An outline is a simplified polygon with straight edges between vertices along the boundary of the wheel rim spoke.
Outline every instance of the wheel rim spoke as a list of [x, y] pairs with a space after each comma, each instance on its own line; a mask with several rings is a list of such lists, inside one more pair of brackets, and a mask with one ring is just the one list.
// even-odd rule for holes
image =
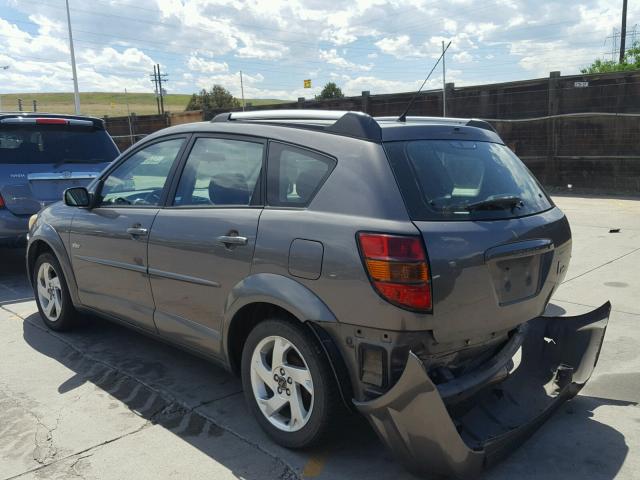
[[47, 316], [50, 317], [52, 316], [52, 313], [54, 305], [55, 305], [53, 300], [48, 300], [48, 302], [44, 309]]
[[267, 368], [262, 359], [259, 355], [258, 359], [254, 360], [254, 370], [265, 385], [271, 387], [274, 383], [273, 375], [270, 369]]
[[60, 279], [57, 277], [53, 277], [52, 279], [51, 277], [50, 285], [54, 288], [58, 290], [62, 290], [61, 289]]
[[276, 369], [275, 368], [286, 363], [286, 355], [287, 351], [291, 348], [291, 344], [285, 339], [281, 337], [277, 337], [274, 342], [273, 348], [272, 359], [272, 368]]
[[307, 413], [304, 408], [299, 388], [300, 387], [296, 386], [291, 390], [291, 396], [289, 401], [291, 414], [290, 426], [295, 427], [303, 423]]
[[59, 314], [61, 310], [61, 303], [59, 295], [59, 291], [56, 291], [53, 296], [53, 300], [55, 307], [56, 312], [56, 316], [59, 315]]
[[264, 412], [268, 418], [279, 412], [287, 403], [286, 399], [278, 395], [274, 395], [274, 396], [268, 399], [261, 399], [257, 400], [261, 403]]
[[41, 302], [44, 297], [45, 300], [48, 296], [48, 292], [45, 286], [41, 285], [39, 281], [38, 284], [37, 288], [40, 298]]
[[310, 373], [308, 369], [289, 365], [287, 367], [287, 373], [292, 379], [295, 383], [301, 386], [311, 394], [313, 394], [313, 389], [311, 377]]

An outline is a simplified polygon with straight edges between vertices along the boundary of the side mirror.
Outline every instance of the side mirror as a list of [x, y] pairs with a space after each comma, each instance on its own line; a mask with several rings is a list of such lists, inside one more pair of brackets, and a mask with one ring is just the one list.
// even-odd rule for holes
[[91, 199], [90, 195], [88, 191], [85, 187], [73, 187], [65, 190], [63, 198], [66, 205], [76, 207], [89, 207], [91, 203]]

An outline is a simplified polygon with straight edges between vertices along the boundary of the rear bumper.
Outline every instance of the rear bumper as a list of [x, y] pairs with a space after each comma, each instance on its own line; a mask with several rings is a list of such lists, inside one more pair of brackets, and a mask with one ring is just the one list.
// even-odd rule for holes
[[[574, 397], [589, 379], [597, 362], [608, 321], [611, 306], [608, 302], [592, 312], [574, 317], [537, 317], [516, 333], [522, 337], [510, 342], [497, 357], [480, 371], [445, 384], [434, 385], [421, 361], [411, 351], [403, 374], [396, 384], [382, 396], [367, 402], [355, 402], [356, 406], [367, 418], [381, 439], [405, 465], [409, 470], [419, 474], [435, 474], [465, 478], [476, 476], [484, 469], [512, 451], [525, 440], [566, 401]], [[464, 398], [468, 392], [473, 392], [473, 407], [453, 414], [456, 409], [445, 405]], [[507, 375], [511, 362], [520, 360], [518, 367]], [[503, 379], [503, 381], [478, 393], [479, 387], [489, 385]], [[519, 355], [506, 354], [512, 351], [521, 351]]]
[[28, 230], [28, 216], [16, 216], [7, 209], [0, 209], [0, 246], [21, 246], [26, 244], [26, 237]]

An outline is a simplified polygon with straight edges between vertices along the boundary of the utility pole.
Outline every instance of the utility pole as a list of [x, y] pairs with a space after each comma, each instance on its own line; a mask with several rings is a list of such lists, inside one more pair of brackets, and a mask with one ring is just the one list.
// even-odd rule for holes
[[243, 86], [243, 75], [241, 70], [240, 72], [241, 91], [242, 101], [242, 108], [244, 112], [245, 110], [245, 102]]
[[165, 113], [164, 107], [163, 96], [163, 92], [162, 81], [168, 81], [167, 76], [166, 74], [161, 74], [160, 69], [160, 64], [157, 64], [157, 72], [158, 84], [159, 92], [160, 106], [161, 114]]
[[446, 117], [446, 77], [445, 54], [445, 45], [443, 40], [442, 43], [442, 84], [443, 112], [443, 117]]
[[65, 0], [68, 25], [70, 52], [72, 68], [74, 87], [74, 97], [75, 111], [76, 115], [80, 115], [80, 98], [79, 94], [77, 74], [75, 56], [73, 42], [71, 22], [69, 4], [69, 0]]
[[133, 134], [131, 121], [131, 117], [129, 104], [127, 94], [127, 90], [126, 87], [124, 91], [125, 93], [125, 100], [127, 109], [127, 113], [130, 138], [130, 143], [132, 146], [134, 142], [133, 139]]
[[160, 107], [159, 90], [158, 83], [158, 76], [156, 68], [156, 65], [154, 65], [154, 72], [152, 76], [152, 80], [151, 80], [154, 84], [154, 92], [156, 96], [156, 100], [157, 106], [158, 116], [161, 112]]
[[623, 0], [622, 20], [621, 29], [620, 40], [619, 59], [619, 63], [622, 64], [624, 60], [626, 47], [625, 45], [626, 35], [627, 11], [627, 0]]

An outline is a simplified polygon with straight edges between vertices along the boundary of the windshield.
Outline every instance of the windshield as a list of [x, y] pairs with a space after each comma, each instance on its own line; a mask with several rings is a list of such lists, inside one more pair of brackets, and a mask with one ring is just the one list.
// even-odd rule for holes
[[410, 214], [414, 220], [479, 220], [513, 218], [542, 212], [552, 207], [552, 203], [533, 176], [520, 160], [504, 145], [486, 142], [447, 140], [418, 140], [402, 142], [387, 142], [385, 147]]
[[118, 151], [105, 130], [97, 130], [64, 126], [41, 125], [27, 126], [9, 126], [5, 125], [0, 128], [0, 164], [48, 164], [61, 165], [67, 163], [101, 163], [110, 162], [118, 156]]

